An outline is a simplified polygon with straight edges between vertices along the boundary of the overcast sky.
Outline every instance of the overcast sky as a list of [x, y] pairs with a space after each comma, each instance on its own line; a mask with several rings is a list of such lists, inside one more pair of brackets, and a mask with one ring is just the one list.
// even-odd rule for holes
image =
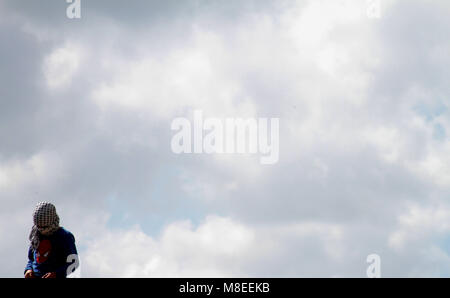
[[[119, 1], [81, 0], [81, 20], [66, 17], [67, 1], [0, 0], [0, 231], [1, 277], [21, 277], [27, 260], [28, 234], [32, 225], [32, 211], [39, 200], [55, 203], [63, 226], [75, 235], [84, 277], [366, 277], [366, 257], [374, 252], [380, 256], [382, 277], [450, 277], [450, 38], [450, 2], [446, 0], [382, 0], [379, 19], [367, 13], [366, 1], [356, 0], [265, 0]], [[194, 110], [202, 110], [205, 117], [279, 118], [280, 157], [276, 165], [260, 165], [259, 155], [209, 154], [174, 154], [171, 149], [171, 121], [177, 117], [191, 118]]]

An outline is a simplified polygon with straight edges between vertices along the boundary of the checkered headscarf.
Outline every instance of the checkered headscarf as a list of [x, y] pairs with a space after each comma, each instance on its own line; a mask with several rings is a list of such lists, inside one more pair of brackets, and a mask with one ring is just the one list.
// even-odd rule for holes
[[59, 218], [56, 212], [56, 208], [53, 204], [46, 202], [41, 202], [37, 204], [35, 209], [33, 213], [33, 220], [34, 224], [31, 231], [29, 236], [30, 244], [32, 248], [37, 249], [39, 245], [41, 235], [50, 235], [59, 229]]

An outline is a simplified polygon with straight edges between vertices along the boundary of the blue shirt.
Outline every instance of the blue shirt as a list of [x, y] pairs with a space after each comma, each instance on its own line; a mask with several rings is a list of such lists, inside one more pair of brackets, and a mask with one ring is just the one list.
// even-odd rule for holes
[[36, 277], [41, 277], [45, 274], [51, 272], [55, 272], [57, 278], [65, 278], [67, 275], [67, 270], [70, 265], [74, 263], [74, 258], [67, 258], [72, 255], [77, 255], [77, 252], [75, 244], [75, 239], [72, 233], [61, 227], [50, 236], [45, 236], [41, 235], [40, 243], [38, 249], [29, 248], [28, 255], [28, 262], [24, 272], [31, 269]]

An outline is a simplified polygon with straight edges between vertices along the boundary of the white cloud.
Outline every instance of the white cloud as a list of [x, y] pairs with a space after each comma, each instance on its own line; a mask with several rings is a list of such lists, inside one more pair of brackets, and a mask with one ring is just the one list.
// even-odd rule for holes
[[[301, 255], [303, 251], [309, 254], [308, 258], [318, 262], [325, 256], [333, 261], [341, 261], [345, 254], [345, 246], [342, 227], [317, 223], [296, 223], [277, 226], [250, 226], [229, 218], [209, 215], [196, 227], [189, 221], [181, 221], [168, 224], [162, 231], [160, 236], [154, 238], [144, 233], [138, 225], [128, 230], [104, 230], [102, 234], [88, 242], [85, 252], [81, 255], [83, 276], [140, 277], [206, 277], [259, 276], [256, 268], [266, 263], [283, 258], [283, 253], [297, 253]], [[313, 253], [305, 243], [318, 241], [325, 250], [319, 249]], [[280, 269], [279, 275], [289, 275], [289, 270]], [[296, 260], [292, 260], [292, 265], [302, 265]]]
[[418, 245], [416, 244], [431, 241], [433, 238], [447, 234], [450, 230], [450, 209], [445, 206], [427, 206], [413, 205], [408, 208], [404, 214], [399, 215], [398, 220], [398, 228], [392, 232], [389, 238], [389, 245], [396, 250], [404, 250], [409, 245]]
[[[89, 18], [67, 31], [46, 22], [47, 11], [35, 3], [22, 12], [13, 1], [4, 9], [16, 8], [15, 19], [1, 20], [0, 34], [7, 39], [10, 28], [19, 27], [15, 46], [0, 45], [1, 74], [6, 78], [22, 76], [13, 71], [21, 58], [10, 50], [29, 46], [39, 64], [39, 72], [31, 68], [16, 86], [7, 86], [17, 97], [0, 96], [5, 149], [0, 149], [0, 192], [5, 208], [1, 210], [0, 236], [10, 236], [0, 251], [22, 250], [29, 226], [29, 211], [37, 200], [55, 200], [66, 226], [74, 232], [82, 253], [83, 276], [364, 276], [366, 255], [382, 250], [383, 273], [394, 276], [437, 275], [450, 263], [440, 240], [448, 234], [448, 208], [444, 207], [450, 183], [448, 87], [438, 80], [446, 77], [448, 40], [441, 38], [439, 28], [447, 22], [448, 1], [383, 1], [381, 19], [367, 19], [365, 1], [288, 1], [260, 11], [235, 6], [229, 15], [203, 8], [195, 16], [165, 7], [145, 10], [163, 18], [129, 17], [137, 12], [114, 1], [103, 11], [93, 6]], [[174, 156], [170, 150], [170, 122], [174, 117], [187, 116], [193, 109], [203, 109], [205, 117], [280, 117], [280, 163], [269, 168], [260, 166], [257, 157], [224, 155]], [[132, 228], [108, 226], [112, 217], [107, 201], [115, 196], [116, 212], [123, 212]], [[3, 276], [22, 269], [17, 257], [0, 270]], [[438, 114], [416, 111], [419, 105], [443, 108]], [[8, 235], [9, 220], [24, 228], [14, 230], [21, 238]], [[164, 224], [160, 234], [147, 228]], [[436, 138], [436, 124], [441, 125], [441, 138]], [[196, 225], [184, 218], [204, 221]]]
[[[235, 115], [243, 112], [250, 116], [254, 114], [254, 107], [252, 103], [245, 99], [236, 103], [236, 97], [239, 93], [239, 87], [234, 80], [225, 74], [221, 64], [231, 53], [226, 54], [227, 49], [218, 35], [202, 29], [195, 29], [192, 40], [181, 49], [171, 49], [161, 58], [145, 57], [129, 61], [121, 61], [121, 57], [115, 57], [115, 53], [107, 53], [110, 55], [108, 68], [113, 74], [112, 82], [98, 82], [98, 88], [93, 91], [92, 98], [102, 109], [106, 109], [111, 105], [146, 113], [150, 117], [165, 119], [179, 115], [187, 108], [201, 108], [207, 112], [217, 115]], [[144, 47], [149, 45], [144, 42]]]
[[83, 52], [82, 48], [78, 45], [70, 44], [70, 43], [63, 46], [52, 51], [45, 59], [43, 68], [48, 87], [52, 89], [63, 88], [67, 86], [72, 83], [73, 76], [74, 76], [79, 68], [83, 58]]
[[61, 178], [62, 172], [62, 161], [56, 155], [49, 152], [40, 152], [25, 160], [11, 160], [0, 164], [0, 191], [4, 196], [8, 193], [19, 193], [25, 187], [29, 187], [32, 185], [37, 186], [41, 189]]
[[84, 263], [83, 270], [86, 274], [96, 276], [157, 277], [192, 276], [231, 276], [234, 265], [243, 260], [244, 256], [252, 252], [251, 247], [254, 243], [252, 231], [241, 224], [236, 223], [226, 218], [211, 216], [206, 218], [204, 222], [195, 229], [189, 221], [174, 222], [165, 227], [158, 239], [154, 239], [146, 234], [137, 226], [129, 230], [121, 230], [113, 231], [105, 230], [103, 234], [90, 242], [82, 259]]

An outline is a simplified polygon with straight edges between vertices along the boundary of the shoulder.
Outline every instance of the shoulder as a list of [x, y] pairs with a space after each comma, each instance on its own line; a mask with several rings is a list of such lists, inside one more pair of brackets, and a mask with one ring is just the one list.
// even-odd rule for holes
[[55, 235], [56, 237], [68, 240], [75, 241], [75, 239], [72, 233], [63, 227], [60, 227], [55, 233]]

